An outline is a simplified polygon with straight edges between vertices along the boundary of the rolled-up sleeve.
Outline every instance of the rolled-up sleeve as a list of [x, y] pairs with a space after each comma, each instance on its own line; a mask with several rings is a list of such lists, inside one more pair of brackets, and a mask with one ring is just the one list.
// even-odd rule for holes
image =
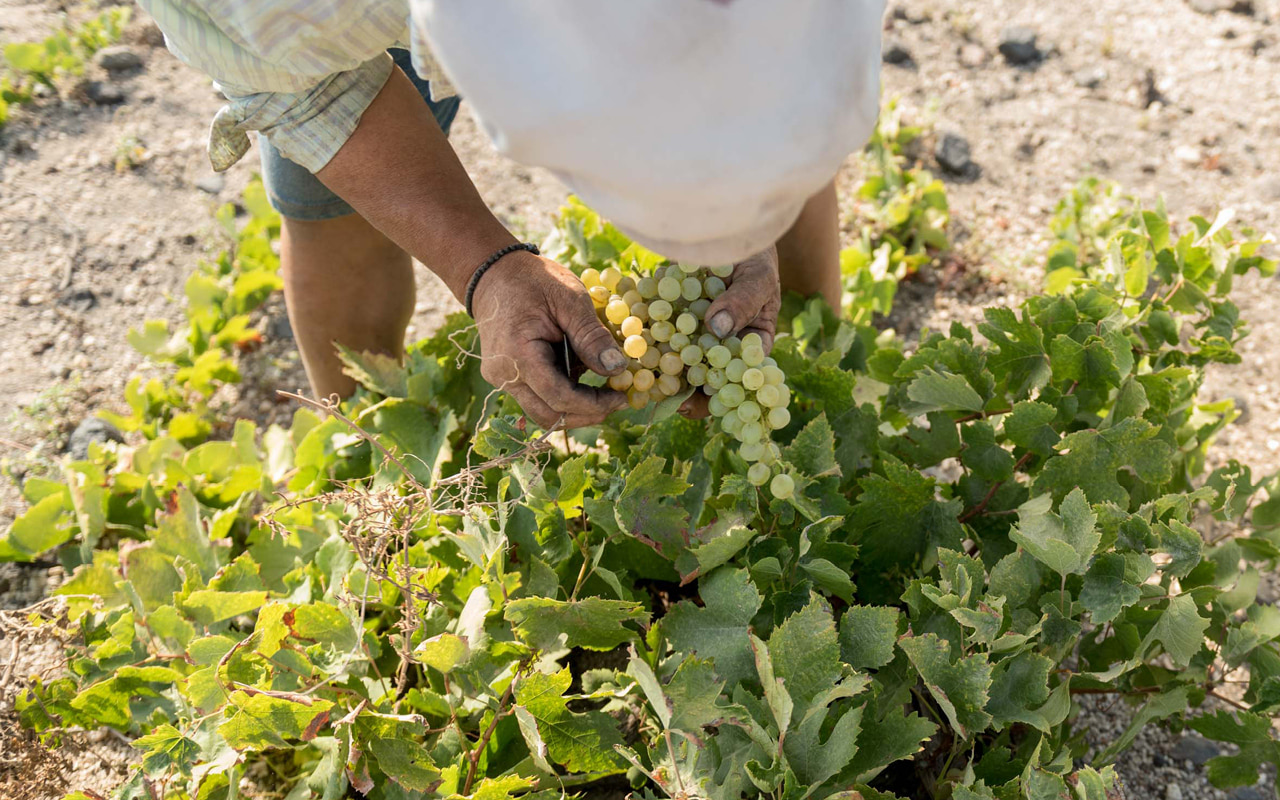
[[210, 132], [209, 155], [214, 170], [224, 171], [244, 156], [250, 147], [249, 131], [259, 131], [284, 155], [314, 173], [326, 165], [354, 132], [362, 115], [386, 82], [394, 65], [386, 49], [410, 38], [404, 0], [256, 0], [252, 4], [234, 0], [140, 0], [165, 34], [166, 45], [179, 59], [209, 75], [229, 102], [215, 116]]

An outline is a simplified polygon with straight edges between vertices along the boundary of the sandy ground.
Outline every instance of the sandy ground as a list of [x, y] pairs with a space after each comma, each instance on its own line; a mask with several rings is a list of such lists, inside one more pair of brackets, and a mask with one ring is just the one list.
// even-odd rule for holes
[[[902, 289], [903, 317], [912, 328], [974, 318], [980, 305], [1014, 301], [1037, 285], [1048, 217], [1064, 192], [1087, 174], [1116, 179], [1151, 203], [1162, 194], [1178, 219], [1230, 206], [1244, 224], [1280, 233], [1280, 0], [1171, 0], [1040, 3], [1024, 0], [894, 0], [886, 19], [886, 44], [904, 49], [910, 59], [885, 68], [885, 87], [918, 117], [969, 140], [978, 174], [949, 181], [960, 275], [931, 276]], [[29, 452], [56, 453], [75, 424], [98, 407], [120, 408], [123, 385], [140, 360], [123, 341], [126, 329], [149, 317], [175, 318], [183, 282], [195, 262], [219, 244], [210, 213], [220, 203], [234, 199], [257, 166], [252, 154], [220, 179], [210, 173], [204, 147], [208, 122], [221, 103], [208, 80], [171, 58], [139, 10], [125, 42], [145, 61], [142, 69], [110, 78], [95, 67], [86, 77], [118, 85], [125, 99], [119, 105], [93, 106], [72, 90], [16, 112], [0, 135], [0, 451], [19, 464]], [[1244, 365], [1211, 373], [1208, 399], [1234, 397], [1248, 412], [1219, 439], [1215, 459], [1236, 458], [1268, 473], [1280, 465], [1280, 302], [1273, 281], [1248, 280], [1236, 297], [1254, 332], [1242, 347]], [[497, 154], [464, 111], [451, 140], [490, 207], [514, 230], [533, 237], [545, 231], [566, 190], [543, 171], [516, 166]], [[1120, 765], [1131, 798], [1145, 800], [1228, 796], [1208, 788], [1196, 744], [1152, 726]], [[248, 360], [244, 390], [226, 399], [231, 412], [267, 421], [289, 411], [272, 399], [275, 388], [296, 389], [305, 384], [278, 300], [262, 314], [269, 345]], [[38, 40], [57, 28], [65, 12], [77, 20], [97, 11], [48, 0], [0, 0], [0, 43]], [[109, 789], [129, 748], [113, 737], [94, 736], [67, 764], [48, 769], [71, 788]], [[0, 564], [0, 607], [18, 608], [38, 599], [57, 572]], [[413, 335], [425, 335], [457, 304], [429, 273], [421, 269]], [[1030, 26], [1045, 57], [1030, 66], [1011, 66], [997, 51], [1004, 30], [1013, 25]], [[1084, 711], [1092, 741], [1106, 741], [1128, 717], [1125, 708], [1088, 704]], [[56, 647], [22, 647], [17, 677], [56, 664]], [[9, 480], [0, 487], [0, 525], [22, 510], [21, 501]], [[139, 166], [116, 170], [116, 154], [136, 142], [146, 151]], [[1276, 796], [1272, 779], [1255, 794], [1233, 793], [1235, 800]], [[852, 163], [838, 181], [846, 189], [858, 180]], [[0, 664], [10, 657], [10, 642], [0, 641]], [[0, 714], [0, 734], [11, 720]]]

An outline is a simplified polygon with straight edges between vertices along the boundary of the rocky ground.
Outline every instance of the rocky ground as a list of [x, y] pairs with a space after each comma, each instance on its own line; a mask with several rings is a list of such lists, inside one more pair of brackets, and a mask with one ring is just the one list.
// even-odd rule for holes
[[[1058, 198], [1086, 174], [1114, 178], [1151, 203], [1162, 194], [1178, 219], [1232, 206], [1241, 222], [1280, 233], [1280, 0], [1091, 0], [1087, 3], [1039, 3], [1028, 0], [892, 0], [886, 20], [886, 93], [899, 95], [916, 118], [933, 120], [939, 134], [934, 166], [949, 184], [958, 257], [901, 290], [902, 322], [910, 329], [974, 317], [980, 305], [1012, 301], [1037, 284], [1048, 219]], [[16, 112], [0, 134], [0, 455], [15, 471], [61, 452], [78, 423], [98, 407], [119, 408], [123, 385], [140, 363], [124, 340], [125, 330], [147, 318], [175, 318], [183, 283], [194, 263], [219, 245], [211, 211], [236, 197], [257, 166], [252, 156], [221, 177], [210, 172], [204, 148], [208, 122], [221, 103], [208, 82], [164, 51], [157, 30], [138, 12], [121, 47], [90, 68], [83, 82]], [[1280, 361], [1280, 300], [1271, 281], [1249, 280], [1237, 298], [1254, 334], [1242, 346], [1245, 364], [1210, 375], [1209, 399], [1234, 398], [1247, 413], [1219, 439], [1216, 459], [1237, 458], [1264, 474], [1280, 467]], [[545, 230], [565, 191], [550, 176], [503, 160], [464, 112], [454, 126], [453, 143], [491, 208], [514, 229], [532, 237]], [[1149, 725], [1119, 765], [1130, 799], [1161, 800], [1229, 797], [1208, 787], [1203, 764], [1220, 746]], [[235, 412], [264, 422], [289, 412], [273, 392], [305, 386], [279, 301], [263, 310], [267, 345], [248, 360], [243, 391], [226, 399]], [[30, 775], [0, 775], [0, 796], [57, 797], [61, 787], [108, 790], [131, 752], [123, 741], [108, 735], [87, 737], [65, 764], [30, 765]], [[0, 43], [41, 40], [63, 23], [98, 11], [58, 0], [0, 0]], [[58, 666], [56, 645], [0, 639], [0, 693], [11, 697], [15, 679]], [[55, 567], [0, 565], [0, 608], [21, 608], [39, 600], [60, 575]], [[1102, 744], [1122, 730], [1130, 712], [1121, 704], [1089, 700], [1081, 706], [1081, 722], [1092, 744]], [[414, 335], [428, 333], [457, 304], [425, 270], [421, 270]], [[23, 508], [11, 480], [0, 485], [0, 526]], [[1235, 800], [1276, 797], [1273, 775], [1261, 784], [1229, 794]], [[11, 716], [0, 713], [0, 753], [17, 746]], [[852, 162], [838, 180], [846, 190], [859, 179]], [[1277, 600], [1274, 579], [1264, 600]]]

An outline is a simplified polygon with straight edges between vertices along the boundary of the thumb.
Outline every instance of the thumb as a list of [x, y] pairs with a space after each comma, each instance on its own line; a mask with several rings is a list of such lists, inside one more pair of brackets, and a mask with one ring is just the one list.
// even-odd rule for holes
[[739, 274], [735, 274], [731, 285], [711, 304], [706, 313], [707, 324], [714, 335], [723, 338], [736, 333], [756, 319], [776, 288], [776, 278], [765, 269], [740, 269]]
[[602, 375], [611, 376], [620, 373], [627, 364], [627, 359], [610, 332], [600, 321], [589, 298], [584, 292], [576, 301], [569, 304], [559, 323], [573, 350], [588, 369]]

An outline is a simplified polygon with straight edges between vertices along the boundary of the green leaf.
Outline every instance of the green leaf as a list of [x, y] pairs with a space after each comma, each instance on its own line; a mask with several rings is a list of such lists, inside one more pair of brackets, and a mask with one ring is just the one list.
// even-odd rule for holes
[[1060, 515], [1052, 512], [1052, 497], [1043, 494], [1026, 502], [1018, 510], [1018, 525], [1010, 531], [1010, 538], [1022, 546], [1038, 560], [1060, 575], [1083, 574], [1102, 537], [1096, 527], [1096, 517], [1080, 489], [1075, 489], [1060, 503]]
[[1015, 723], [1028, 724], [1046, 733], [1050, 732], [1051, 725], [1038, 710], [1049, 700], [1050, 691], [1048, 685], [1049, 675], [1055, 665], [1051, 659], [1033, 652], [1026, 652], [1003, 660], [994, 667], [990, 698], [985, 710], [992, 716], [995, 729], [1001, 730]]
[[975, 654], [951, 661], [951, 644], [932, 633], [921, 636], [904, 638], [899, 643], [953, 727], [961, 737], [968, 739], [991, 724], [993, 718], [984, 709], [989, 699], [989, 690], [992, 684], [992, 668], [984, 654]]
[[1154, 694], [1133, 716], [1128, 726], [1119, 738], [1109, 743], [1107, 748], [1094, 758], [1094, 764], [1107, 764], [1113, 761], [1119, 753], [1124, 752], [1141, 731], [1151, 723], [1185, 711], [1190, 703], [1187, 686], [1179, 686], [1165, 692]]
[[30, 508], [13, 522], [8, 532], [0, 541], [0, 559], [23, 561], [31, 561], [37, 556], [70, 540], [76, 534], [75, 513], [61, 494], [46, 496]]
[[793, 700], [797, 716], [803, 716], [816, 701], [826, 705], [829, 692], [842, 679], [844, 672], [840, 659], [840, 647], [833, 617], [825, 601], [814, 594], [804, 608], [788, 617], [774, 631], [767, 643], [775, 675], [784, 682], [787, 691]]
[[675, 605], [661, 621], [662, 628], [675, 650], [711, 660], [716, 673], [731, 687], [754, 674], [755, 670], [748, 638], [748, 628], [752, 619], [761, 607], [763, 598], [750, 581], [747, 571], [722, 568], [701, 579], [699, 586], [703, 607], [686, 600]]
[[267, 591], [229, 592], [213, 590], [196, 590], [189, 595], [182, 602], [183, 612], [202, 625], [209, 626], [255, 611], [265, 603], [267, 598]]
[[614, 746], [624, 744], [613, 719], [604, 713], [594, 711], [578, 714], [569, 710], [564, 695], [572, 681], [568, 668], [551, 675], [533, 673], [518, 681], [514, 694], [517, 705], [524, 708], [535, 721], [537, 729], [546, 745], [549, 759], [574, 772], [616, 771], [625, 768], [625, 761], [615, 752]]
[[511, 623], [522, 640], [538, 650], [554, 650], [563, 647], [597, 650], [610, 650], [635, 638], [634, 631], [624, 625], [629, 622], [647, 624], [649, 616], [637, 603], [592, 597], [576, 601], [561, 601], [550, 598], [532, 597], [512, 601], [505, 607], [504, 616]]
[[[1123, 609], [1136, 603], [1141, 597], [1140, 585], [1151, 575], [1150, 569], [1144, 574], [1131, 572], [1130, 561], [1123, 555], [1115, 553], [1101, 553], [1086, 573], [1080, 595], [1080, 601], [1091, 614], [1091, 621], [1096, 625], [1101, 625], [1114, 619]], [[1150, 564], [1150, 558], [1145, 563]]]
[[450, 633], [442, 633], [425, 640], [416, 648], [415, 653], [422, 663], [443, 673], [447, 674], [460, 665], [466, 662], [470, 655], [470, 650], [466, 639]]
[[442, 774], [431, 758], [430, 753], [420, 744], [411, 739], [387, 736], [374, 736], [367, 741], [368, 750], [387, 777], [410, 792], [432, 792], [441, 784]]
[[977, 421], [962, 428], [962, 436], [964, 448], [961, 455], [961, 462], [977, 477], [992, 483], [1006, 480], [1013, 475], [1015, 460], [1010, 452], [998, 444], [993, 427], [987, 421]]
[[1239, 746], [1238, 754], [1218, 756], [1209, 760], [1206, 765], [1210, 782], [1216, 787], [1222, 789], [1255, 784], [1265, 763], [1280, 764], [1280, 744], [1275, 741], [1272, 732], [1272, 720], [1263, 715], [1238, 711], [1219, 710], [1215, 714], [1195, 717], [1188, 722], [1189, 726], [1207, 738]]
[[1141, 418], [1128, 418], [1103, 431], [1086, 430], [1066, 435], [1056, 447], [1060, 454], [1047, 461], [1035, 484], [1037, 491], [1051, 491], [1056, 501], [1079, 487], [1091, 503], [1112, 502], [1124, 509], [1129, 508], [1129, 495], [1115, 477], [1120, 469], [1132, 469], [1141, 480], [1156, 486], [1172, 480], [1173, 449], [1166, 443], [1156, 438], [1160, 430]]
[[1176, 665], [1184, 668], [1188, 666], [1192, 658], [1204, 645], [1204, 635], [1210, 626], [1210, 621], [1200, 616], [1195, 599], [1186, 593], [1173, 598], [1143, 643], [1143, 651], [1150, 642], [1159, 642]]
[[657, 456], [649, 456], [628, 473], [625, 486], [617, 501], [616, 510], [619, 527], [642, 540], [651, 541], [670, 554], [683, 548], [685, 535], [689, 527], [688, 512], [672, 501], [682, 495], [689, 487], [684, 481], [667, 473], [665, 459]]
[[336, 343], [337, 354], [343, 363], [343, 372], [366, 388], [383, 396], [403, 398], [407, 396], [406, 379], [406, 371], [399, 359], [382, 353], [366, 352], [358, 353]]
[[899, 611], [895, 607], [849, 606], [840, 620], [839, 631], [840, 654], [843, 661], [856, 669], [875, 668], [883, 667], [892, 661], [897, 637]]
[[1048, 404], [1034, 401], [1024, 401], [1014, 405], [1010, 414], [1004, 418], [1003, 428], [1005, 436], [1015, 444], [1041, 456], [1049, 456], [1061, 438], [1051, 425], [1057, 414], [1057, 410]]
[[200, 757], [200, 745], [195, 741], [185, 736], [172, 725], [165, 723], [130, 743], [134, 748], [143, 751], [142, 768], [149, 775], [154, 776], [173, 770], [184, 776], [191, 777], [192, 768]]
[[886, 708], [883, 713], [877, 713], [877, 702], [869, 701], [862, 722], [862, 729], [858, 739], [857, 752], [841, 777], [853, 779], [868, 779], [893, 762], [911, 757], [920, 751], [922, 743], [934, 734], [937, 728], [933, 723], [914, 713], [907, 714], [901, 707]]
[[985, 404], [982, 398], [961, 375], [940, 373], [930, 367], [920, 371], [907, 388], [907, 396], [912, 401], [911, 405], [904, 407], [904, 411], [913, 415], [939, 411], [959, 411], [980, 412]]
[[243, 692], [235, 692], [230, 697], [234, 710], [228, 709], [229, 718], [217, 729], [228, 745], [236, 750], [259, 749], [270, 747], [288, 747], [291, 740], [306, 741], [314, 737], [320, 728], [328, 722], [332, 703], [326, 700], [311, 700], [308, 704], [262, 694], [247, 695]]
[[835, 448], [835, 436], [824, 412], [804, 426], [784, 451], [783, 458], [804, 474], [814, 478], [841, 474], [840, 466], [836, 463]]
[[357, 634], [351, 620], [338, 608], [333, 605], [318, 602], [297, 606], [283, 616], [283, 621], [295, 638], [309, 642], [314, 642], [343, 651], [349, 651], [356, 647], [358, 640]]

